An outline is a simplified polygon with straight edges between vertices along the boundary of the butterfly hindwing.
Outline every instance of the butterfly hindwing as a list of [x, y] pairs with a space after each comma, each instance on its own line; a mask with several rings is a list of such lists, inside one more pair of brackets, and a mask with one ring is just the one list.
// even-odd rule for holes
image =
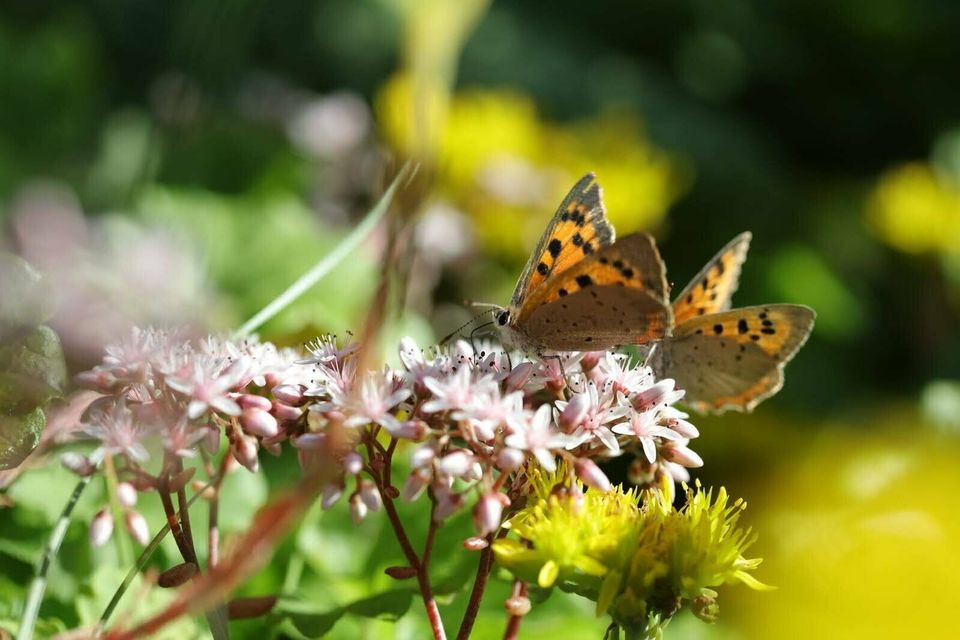
[[564, 199], [541, 238], [530, 258], [517, 284], [511, 303], [514, 308], [522, 307], [525, 300], [553, 275], [560, 273], [602, 248], [613, 244], [615, 237], [614, 229], [606, 219], [600, 187], [593, 173], [589, 173], [579, 180]]
[[761, 401], [777, 392], [783, 384], [783, 368], [802, 346], [810, 334], [815, 318], [814, 310], [801, 305], [773, 304], [737, 309], [727, 312], [696, 317], [675, 328], [674, 335], [657, 346], [652, 363], [659, 376], [675, 378], [678, 387], [686, 391], [685, 402], [698, 411], [721, 411], [727, 409], [750, 410]]
[[557, 350], [597, 350], [624, 344], [639, 344], [662, 338], [667, 333], [672, 322], [665, 268], [652, 238], [646, 234], [633, 234], [594, 252], [561, 273], [552, 276], [526, 300], [514, 320], [530, 338], [544, 347]]
[[679, 325], [694, 317], [727, 311], [730, 307], [732, 296], [737, 287], [742, 264], [745, 260], [751, 238], [750, 232], [744, 232], [736, 237], [718, 252], [692, 280], [676, 298], [673, 305], [675, 323]]

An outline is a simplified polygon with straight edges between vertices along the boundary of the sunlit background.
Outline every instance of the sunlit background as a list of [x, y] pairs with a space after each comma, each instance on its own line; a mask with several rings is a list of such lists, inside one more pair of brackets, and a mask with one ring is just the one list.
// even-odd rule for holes
[[[788, 368], [785, 390], [750, 414], [698, 418], [703, 483], [724, 486], [751, 504], [743, 520], [759, 531], [760, 579], [779, 588], [769, 594], [734, 588], [723, 596], [717, 625], [681, 618], [668, 629], [668, 638], [867, 638], [946, 637], [960, 592], [960, 86], [960, 4], [944, 0], [625, 0], [617, 2], [438, 0], [335, 0], [85, 3], [8, 0], [0, 8], [0, 245], [31, 260], [54, 284], [59, 310], [51, 324], [62, 336], [73, 371], [92, 365], [106, 342], [131, 325], [187, 323], [198, 331], [236, 328], [336, 245], [381, 194], [387, 173], [406, 157], [422, 161], [428, 190], [412, 233], [418, 251], [407, 265], [385, 344], [406, 333], [427, 345], [469, 318], [464, 299], [506, 303], [525, 260], [563, 194], [585, 171], [597, 172], [611, 220], [621, 235], [640, 229], [654, 233], [678, 290], [726, 242], [745, 229], [754, 237], [735, 303], [807, 303], [819, 313], [812, 339]], [[346, 517], [315, 515], [248, 589], [260, 593], [289, 586], [292, 557], [314, 573], [304, 596], [329, 607], [381, 583], [385, 558], [398, 555], [378, 522], [367, 521], [358, 537]], [[291, 345], [323, 332], [357, 330], [365, 316], [387, 238], [380, 232], [298, 302], [262, 329], [263, 337]], [[20, 586], [72, 482], [63, 473], [36, 471], [11, 488], [19, 531], [0, 543], [0, 618], [10, 617], [2, 594]], [[69, 580], [53, 581], [46, 612], [70, 627], [91, 622], [123, 573], [77, 531], [67, 540]], [[600, 637], [604, 626], [587, 603], [556, 593], [523, 623], [526, 637]], [[292, 481], [290, 469], [277, 462], [239, 488], [222, 527], [239, 531], [271, 491]], [[416, 608], [397, 624], [343, 618], [330, 637], [423, 637]], [[493, 586], [474, 637], [500, 637], [507, 582]], [[236, 630], [260, 638], [254, 622]], [[460, 612], [463, 594], [446, 606]], [[39, 487], [52, 497], [37, 505]]]

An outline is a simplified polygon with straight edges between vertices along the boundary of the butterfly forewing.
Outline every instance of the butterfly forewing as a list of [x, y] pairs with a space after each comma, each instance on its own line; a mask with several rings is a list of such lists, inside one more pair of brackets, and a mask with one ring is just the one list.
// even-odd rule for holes
[[562, 272], [600, 249], [613, 243], [615, 238], [614, 230], [605, 217], [601, 191], [594, 174], [590, 173], [581, 178], [564, 199], [533, 252], [518, 282], [511, 303], [514, 308], [522, 307], [526, 299], [551, 277]]
[[646, 234], [634, 234], [623, 238], [615, 244], [604, 247], [586, 257], [561, 273], [550, 277], [541, 287], [525, 300], [515, 319], [516, 326], [535, 343], [550, 350], [598, 350], [625, 344], [640, 344], [663, 338], [672, 324], [664, 266], [652, 238]]
[[801, 305], [774, 304], [738, 309], [722, 313], [696, 317], [676, 327], [673, 336], [657, 346], [652, 363], [659, 376], [675, 378], [678, 387], [686, 391], [685, 402], [699, 411], [733, 409], [750, 410], [758, 403], [778, 391], [783, 382], [783, 368], [809, 337], [815, 318], [813, 310]]
[[750, 232], [744, 232], [735, 238], [716, 254], [675, 299], [673, 306], [674, 320], [677, 326], [694, 317], [726, 311], [730, 308], [732, 296], [737, 288], [742, 264], [745, 260], [751, 238]]

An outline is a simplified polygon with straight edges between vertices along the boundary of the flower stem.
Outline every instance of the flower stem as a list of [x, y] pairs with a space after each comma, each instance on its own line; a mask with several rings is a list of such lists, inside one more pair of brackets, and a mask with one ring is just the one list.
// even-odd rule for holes
[[493, 561], [493, 552], [492, 548], [493, 534], [489, 534], [486, 538], [489, 544], [481, 551], [477, 571], [468, 604], [457, 635], [457, 640], [467, 640], [470, 635], [478, 613], [492, 567]]
[[[509, 619], [503, 636], [504, 640], [515, 640], [518, 636], [520, 627], [523, 617], [518, 615], [511, 615]], [[516, 580], [513, 586], [511, 596], [513, 598], [522, 597], [526, 597], [528, 592], [528, 587], [526, 582], [520, 580]]]
[[250, 334], [285, 308], [325, 276], [345, 258], [351, 254], [385, 214], [399, 186], [410, 176], [413, 165], [407, 163], [402, 168], [380, 199], [356, 228], [342, 240], [330, 253], [325, 256], [313, 267], [294, 282], [283, 292], [236, 331], [234, 338], [242, 337]]
[[47, 574], [53, 559], [57, 554], [67, 531], [70, 516], [82, 493], [90, 481], [90, 475], [80, 479], [65, 506], [51, 534], [37, 568], [21, 618], [17, 640], [31, 640], [47, 581]]

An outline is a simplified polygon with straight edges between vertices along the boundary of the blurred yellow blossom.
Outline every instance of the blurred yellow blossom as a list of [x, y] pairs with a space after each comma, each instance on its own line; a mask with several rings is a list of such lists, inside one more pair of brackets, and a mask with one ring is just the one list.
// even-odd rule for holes
[[915, 162], [890, 170], [881, 177], [870, 196], [868, 204], [868, 217], [873, 227], [883, 240], [899, 250], [911, 253], [933, 252], [943, 254], [960, 253], [960, 186], [925, 163]]
[[[594, 170], [603, 189], [608, 215], [621, 234], [656, 226], [689, 183], [690, 173], [684, 164], [653, 146], [645, 137], [641, 122], [630, 112], [607, 112], [590, 119], [568, 123], [548, 122], [541, 117], [532, 99], [519, 92], [502, 89], [470, 89], [453, 95], [434, 158], [428, 158], [436, 172], [438, 194], [468, 213], [475, 222], [478, 235], [487, 248], [505, 258], [518, 260], [527, 256], [552, 212], [579, 176]], [[385, 84], [375, 104], [383, 138], [403, 156], [416, 155], [419, 149], [413, 107], [416, 100], [443, 99], [418, 96], [410, 77], [398, 74]]]

